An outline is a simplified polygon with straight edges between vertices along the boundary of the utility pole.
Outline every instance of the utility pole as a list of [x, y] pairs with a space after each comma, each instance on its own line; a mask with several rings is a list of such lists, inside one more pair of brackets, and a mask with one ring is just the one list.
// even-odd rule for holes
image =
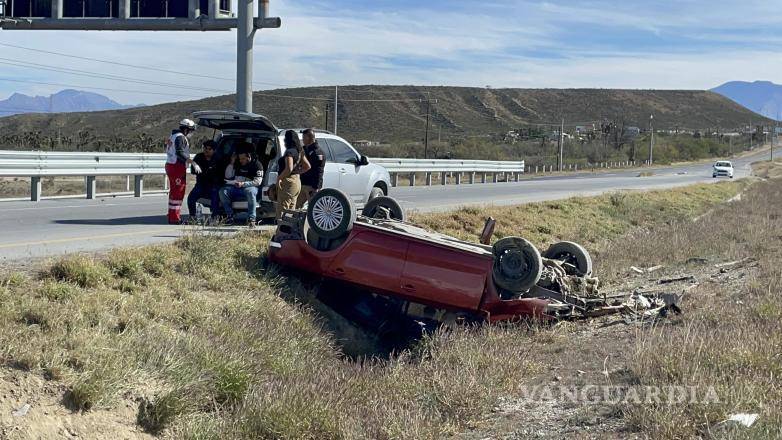
[[427, 93], [426, 119], [426, 123], [424, 153], [424, 159], [428, 158], [429, 137], [430, 121], [430, 98]]
[[653, 115], [650, 115], [650, 124], [649, 122], [650, 130], [650, 140], [649, 161], [649, 165], [650, 167], [653, 163], [653, 159], [654, 139], [653, 118]]
[[338, 126], [338, 86], [335, 86], [334, 108], [334, 132], [335, 136], [337, 134]]
[[328, 101], [325, 105], [325, 121], [324, 128], [327, 132], [328, 131], [329, 123], [329, 105]]
[[564, 137], [564, 119], [562, 119], [561, 123], [559, 136], [558, 141], [558, 155], [557, 159], [558, 165], [558, 171], [563, 171], [563, 159]]

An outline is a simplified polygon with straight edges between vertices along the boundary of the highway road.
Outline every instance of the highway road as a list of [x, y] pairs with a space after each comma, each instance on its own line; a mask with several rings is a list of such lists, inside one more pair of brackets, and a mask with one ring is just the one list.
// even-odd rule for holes
[[[167, 225], [165, 221], [166, 197], [161, 195], [140, 198], [124, 197], [106, 197], [94, 200], [74, 199], [55, 199], [38, 202], [0, 202], [0, 263], [26, 260], [80, 251], [99, 252], [115, 247], [141, 245], [169, 241], [178, 237], [186, 231], [187, 227]], [[393, 188], [391, 194], [408, 210], [431, 211], [445, 210], [466, 205], [504, 205], [565, 198], [582, 195], [594, 195], [617, 190], [650, 190], [683, 186], [701, 182], [713, 182], [710, 164], [696, 164], [655, 168], [653, 176], [639, 177], [639, 170], [619, 170], [615, 172], [585, 173], [532, 178], [518, 182], [481, 184], [441, 185]], [[768, 158], [768, 152], [759, 152], [750, 156], [734, 160], [737, 178], [749, 175], [751, 162]]]

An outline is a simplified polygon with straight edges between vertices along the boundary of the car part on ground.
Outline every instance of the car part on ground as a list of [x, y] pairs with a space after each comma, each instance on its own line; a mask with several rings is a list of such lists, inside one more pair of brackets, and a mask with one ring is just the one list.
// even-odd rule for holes
[[[405, 313], [420, 319], [448, 323], [486, 320], [490, 322], [511, 321], [528, 318], [547, 320], [588, 318], [613, 313], [627, 313], [630, 302], [634, 311], [647, 304], [649, 309], [662, 306], [653, 301], [635, 301], [631, 298], [608, 297], [599, 291], [599, 280], [592, 276], [592, 259], [584, 248], [572, 242], [555, 243], [549, 247], [543, 257], [534, 245], [521, 237], [506, 237], [496, 242], [494, 246], [464, 241], [391, 218], [391, 210], [384, 208], [378, 218], [362, 215], [356, 217], [354, 208], [347, 196], [334, 189], [325, 189], [314, 196], [307, 211], [285, 211], [274, 236], [270, 242], [269, 257], [273, 262], [315, 274], [360, 288], [368, 295], [377, 295], [403, 302]], [[378, 207], [389, 204], [381, 200]]]

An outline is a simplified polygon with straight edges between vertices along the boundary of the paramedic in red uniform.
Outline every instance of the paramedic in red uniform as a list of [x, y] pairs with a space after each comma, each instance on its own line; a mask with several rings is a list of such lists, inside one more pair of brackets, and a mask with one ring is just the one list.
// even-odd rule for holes
[[190, 157], [189, 144], [189, 138], [196, 128], [196, 124], [191, 119], [183, 119], [178, 129], [173, 130], [171, 135], [166, 144], [166, 151], [167, 159], [165, 167], [166, 172], [169, 183], [168, 220], [168, 224], [178, 224], [182, 222], [180, 213], [186, 190], [186, 171], [187, 167], [192, 165], [193, 170], [196, 174], [200, 174], [201, 170], [198, 164], [194, 163]]

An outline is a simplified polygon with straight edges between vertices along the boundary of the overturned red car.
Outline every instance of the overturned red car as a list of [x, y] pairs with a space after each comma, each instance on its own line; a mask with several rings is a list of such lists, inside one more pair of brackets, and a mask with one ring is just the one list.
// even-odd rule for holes
[[[286, 211], [270, 243], [269, 258], [275, 263], [348, 283], [375, 294], [403, 300], [405, 313], [442, 322], [484, 320], [495, 322], [526, 318], [553, 319], [569, 316], [577, 306], [567, 299], [575, 287], [596, 292], [596, 280], [591, 278], [592, 264], [589, 254], [576, 243], [562, 242], [552, 245], [543, 255], [527, 240], [517, 237], [505, 237], [492, 245], [469, 242], [426, 230], [406, 222], [404, 212], [396, 201], [388, 197], [379, 197], [369, 202], [359, 216], [350, 199], [339, 190], [328, 188], [318, 192], [309, 202], [306, 211]], [[482, 235], [484, 243], [491, 234], [493, 223], [489, 221]]]

